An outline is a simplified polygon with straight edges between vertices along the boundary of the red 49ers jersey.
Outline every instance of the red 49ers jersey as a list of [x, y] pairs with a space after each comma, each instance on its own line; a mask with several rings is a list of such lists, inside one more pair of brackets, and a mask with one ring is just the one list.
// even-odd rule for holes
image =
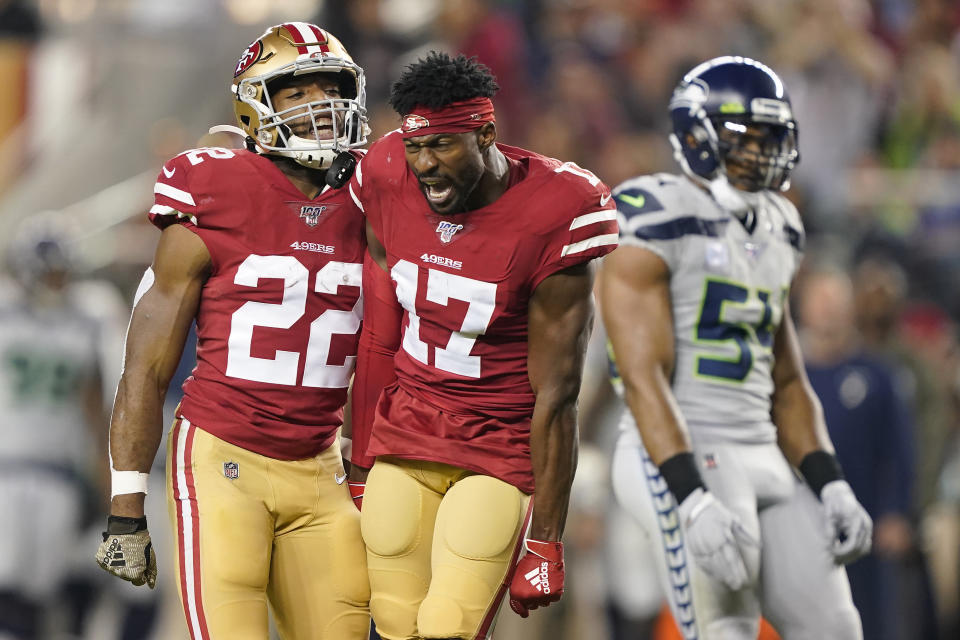
[[167, 162], [158, 176], [150, 220], [161, 228], [177, 222], [200, 236], [212, 258], [212, 271], [202, 290], [197, 316], [197, 366], [184, 385], [180, 413], [199, 427], [228, 442], [276, 459], [300, 459], [313, 456], [331, 443], [342, 420], [342, 411], [353, 369], [362, 314], [361, 277], [365, 247], [364, 220], [345, 190], [325, 189], [315, 200], [308, 200], [269, 159], [244, 150], [204, 148], [184, 152]]
[[397, 298], [405, 311], [401, 344], [394, 361], [398, 380], [383, 392], [377, 407], [368, 453], [444, 462], [497, 477], [529, 493], [534, 489], [529, 450], [529, 429], [535, 398], [528, 378], [528, 309], [533, 291], [544, 278], [560, 270], [601, 256], [616, 248], [618, 227], [609, 189], [597, 177], [571, 163], [563, 163], [519, 148], [497, 145], [511, 163], [511, 185], [497, 201], [483, 208], [442, 218], [430, 209], [414, 175], [407, 167], [401, 136], [394, 131], [375, 143], [362, 160], [350, 184], [351, 194], [364, 211], [374, 232], [384, 246]]

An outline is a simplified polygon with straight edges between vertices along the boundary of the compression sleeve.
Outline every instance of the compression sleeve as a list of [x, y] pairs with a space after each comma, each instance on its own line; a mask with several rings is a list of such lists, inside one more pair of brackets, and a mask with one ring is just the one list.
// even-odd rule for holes
[[355, 376], [351, 400], [353, 450], [350, 463], [369, 469], [375, 460], [366, 455], [377, 404], [383, 389], [395, 381], [394, 356], [400, 344], [402, 309], [397, 301], [389, 275], [367, 253], [363, 268], [363, 287], [364, 305], [363, 326], [359, 343]]

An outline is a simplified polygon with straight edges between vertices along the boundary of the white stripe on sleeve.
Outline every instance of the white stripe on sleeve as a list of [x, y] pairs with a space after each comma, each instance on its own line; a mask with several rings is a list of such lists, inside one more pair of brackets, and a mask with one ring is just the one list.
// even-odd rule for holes
[[357, 206], [361, 211], [365, 213], [365, 210], [359, 199], [358, 199], [353, 190], [352, 185], [350, 185], [349, 190], [351, 197]]
[[572, 230], [598, 222], [610, 220], [615, 220], [617, 217], [617, 209], [608, 209], [593, 212], [579, 216], [573, 219], [569, 228]]
[[193, 198], [191, 194], [187, 192], [169, 185], [157, 181], [154, 188], [154, 193], [162, 195], [182, 203], [192, 206], [196, 206]]
[[582, 241], [566, 245], [562, 248], [561, 257], [583, 252], [592, 248], [606, 245], [617, 244], [618, 240], [618, 234], [614, 233], [595, 236]]

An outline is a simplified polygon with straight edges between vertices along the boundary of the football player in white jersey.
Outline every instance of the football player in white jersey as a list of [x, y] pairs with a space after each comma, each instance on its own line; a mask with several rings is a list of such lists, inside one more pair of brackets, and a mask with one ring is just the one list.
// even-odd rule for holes
[[68, 233], [49, 215], [27, 217], [13, 234], [5, 255], [10, 278], [0, 277], [0, 445], [0, 619], [0, 638], [35, 638], [51, 634], [49, 608], [73, 567], [73, 544], [81, 534], [85, 500], [93, 482], [94, 463], [98, 461], [96, 443], [106, 437], [106, 416], [101, 378], [104, 350], [112, 346], [108, 319], [87, 304], [88, 298], [117, 295], [102, 283], [71, 281], [72, 263]]
[[627, 406], [613, 466], [615, 492], [623, 505], [641, 521], [658, 552], [658, 571], [676, 620], [686, 639], [754, 640], [763, 614], [786, 640], [813, 639], [858, 640], [863, 636], [843, 566], [870, 550], [872, 523], [844, 479], [825, 428], [821, 408], [806, 379], [786, 296], [801, 259], [804, 235], [796, 208], [781, 194], [798, 159], [797, 128], [785, 88], [775, 72], [755, 60], [729, 56], [706, 61], [684, 76], [671, 99], [672, 141], [683, 175], [657, 174], [630, 179], [615, 188], [622, 246], [605, 260], [597, 288], [616, 370]]

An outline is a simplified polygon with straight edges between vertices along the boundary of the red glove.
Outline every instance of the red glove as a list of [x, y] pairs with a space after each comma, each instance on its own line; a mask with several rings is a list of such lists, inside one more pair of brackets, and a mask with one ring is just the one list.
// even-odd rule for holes
[[362, 506], [362, 501], [365, 489], [365, 482], [348, 482], [349, 492], [359, 512]]
[[521, 617], [526, 618], [531, 610], [558, 601], [563, 593], [564, 581], [563, 542], [543, 541], [527, 539], [524, 544], [528, 553], [520, 559], [515, 569], [510, 587], [510, 606]]

